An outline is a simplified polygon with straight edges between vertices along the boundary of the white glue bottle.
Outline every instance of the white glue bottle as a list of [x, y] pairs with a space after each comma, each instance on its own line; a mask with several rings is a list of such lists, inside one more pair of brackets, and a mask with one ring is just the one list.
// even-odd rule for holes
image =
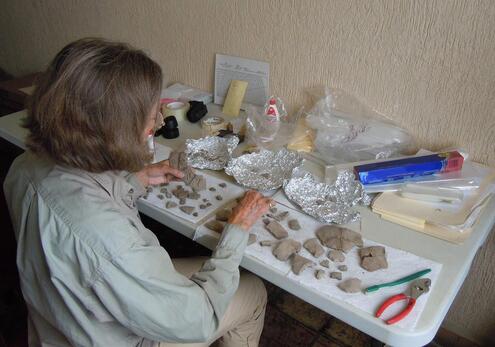
[[269, 100], [265, 107], [265, 119], [263, 123], [264, 127], [263, 132], [264, 135], [262, 141], [270, 141], [274, 139], [278, 132], [280, 125], [280, 114], [277, 105], [276, 99], [273, 97], [269, 99]]

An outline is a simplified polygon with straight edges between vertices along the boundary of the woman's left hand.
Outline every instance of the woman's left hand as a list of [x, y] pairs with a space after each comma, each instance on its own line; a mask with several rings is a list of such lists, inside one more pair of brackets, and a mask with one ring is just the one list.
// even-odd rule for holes
[[165, 183], [183, 178], [184, 174], [180, 171], [169, 166], [169, 160], [165, 160], [160, 162], [148, 165], [143, 169], [135, 174], [140, 182], [145, 186], [153, 185], [157, 185]]

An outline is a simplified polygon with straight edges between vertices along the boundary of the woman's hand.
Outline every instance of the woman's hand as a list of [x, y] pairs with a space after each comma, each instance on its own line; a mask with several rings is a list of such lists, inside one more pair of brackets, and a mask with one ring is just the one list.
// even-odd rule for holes
[[169, 166], [169, 160], [165, 160], [154, 164], [150, 164], [140, 171], [135, 174], [139, 180], [145, 187], [151, 185], [157, 185], [168, 182], [181, 179], [184, 175], [182, 172]]
[[233, 210], [229, 218], [228, 223], [238, 225], [247, 232], [258, 219], [262, 215], [267, 212], [272, 202], [272, 200], [263, 196], [263, 195], [256, 191], [250, 190], [245, 195], [243, 198]]

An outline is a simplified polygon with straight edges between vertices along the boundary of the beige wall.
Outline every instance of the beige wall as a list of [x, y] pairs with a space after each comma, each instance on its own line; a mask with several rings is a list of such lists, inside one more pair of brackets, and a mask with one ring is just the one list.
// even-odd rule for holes
[[[54, 1], [3, 0], [0, 9], [0, 67], [15, 75], [39, 71], [62, 46], [72, 40], [85, 36], [101, 36], [128, 42], [149, 52], [163, 67], [170, 81], [179, 81], [208, 90], [212, 90], [214, 57], [217, 52], [269, 61], [271, 70], [271, 92], [281, 96], [293, 107], [305, 103], [304, 88], [320, 84], [340, 87], [353, 93], [379, 112], [394, 120], [411, 132], [424, 147], [435, 149], [445, 146], [461, 146], [470, 151], [476, 160], [495, 165], [495, 70], [493, 65], [495, 54], [495, 2], [465, 0], [443, 1], [318, 1], [314, 0], [276, 1], [255, 0], [235, 1], [158, 1], [76, 0]], [[495, 244], [493, 236], [475, 261], [473, 272], [446, 319], [450, 327], [459, 327], [465, 334], [475, 338], [495, 341], [495, 279], [492, 271], [495, 260]]]

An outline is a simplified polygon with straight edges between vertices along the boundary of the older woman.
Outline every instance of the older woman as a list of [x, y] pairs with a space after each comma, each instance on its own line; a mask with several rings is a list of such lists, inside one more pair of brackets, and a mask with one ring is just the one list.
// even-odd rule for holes
[[247, 242], [249, 228], [268, 208], [270, 201], [256, 192], [248, 192], [233, 213], [210, 259], [172, 259], [159, 244], [155, 235], [141, 223], [135, 202], [144, 192], [147, 185], [158, 184], [181, 178], [182, 173], [169, 167], [167, 161], [151, 165], [145, 139], [157, 122], [162, 76], [160, 67], [142, 52], [122, 44], [93, 39], [83, 39], [68, 45], [58, 53], [39, 82], [28, 109], [28, 151], [16, 159], [9, 172], [4, 188], [18, 243], [17, 261], [22, 289], [29, 313], [29, 337], [31, 346], [167, 346], [177, 343], [201, 342], [197, 346], [205, 346], [218, 339], [226, 346], [257, 346], [262, 329], [267, 295], [261, 281], [251, 274], [239, 274], [238, 267]]

